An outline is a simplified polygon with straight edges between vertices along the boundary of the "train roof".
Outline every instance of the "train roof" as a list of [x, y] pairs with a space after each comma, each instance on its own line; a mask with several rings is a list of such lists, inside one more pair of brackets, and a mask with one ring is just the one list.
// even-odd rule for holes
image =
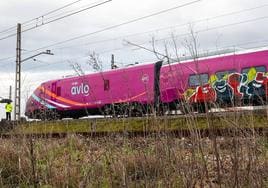
[[[216, 58], [225, 57], [233, 55], [237, 55], [253, 53], [264, 51], [268, 51], [268, 48], [266, 47], [262, 48], [259, 48], [243, 50], [235, 49], [227, 49], [219, 50], [212, 52], [203, 53], [198, 55], [198, 60], [214, 59]], [[96, 75], [102, 73], [106, 74], [109, 73], [118, 72], [123, 71], [127, 69], [133, 69], [138, 68], [144, 66], [152, 65], [156, 63], [157, 62], [146, 62], [141, 64], [137, 63], [131, 64], [130, 66], [128, 65], [124, 67], [116, 68], [117, 69], [104, 70], [103, 72], [99, 72], [89, 73], [81, 76], [83, 76]], [[185, 56], [187, 57], [183, 57], [179, 58], [179, 62], [178, 60], [171, 60], [173, 61], [169, 64], [183, 63], [181, 64], [186, 63], [193, 62], [194, 60], [195, 59], [191, 56]], [[43, 82], [43, 83], [52, 82], [69, 79], [73, 79], [78, 77], [80, 76], [75, 75], [73, 76], [57, 79], [51, 80]], [[169, 66], [169, 65], [166, 61], [165, 63], [164, 61], [163, 66]]]
[[[239, 55], [253, 53], [265, 51], [268, 51], [268, 48], [266, 47], [262, 47], [264, 48], [258, 48], [250, 49], [244, 50], [246, 49], [225, 49], [212, 52], [199, 54], [197, 58], [199, 59], [197, 60], [202, 60], [213, 59], [217, 58], [230, 56], [235, 55]], [[195, 61], [193, 60], [195, 59], [191, 56], [186, 56], [188, 57], [182, 57], [178, 59], [180, 60], [174, 60], [169, 64], [183, 63], [187, 63]], [[163, 66], [168, 66], [170, 65], [166, 62], [165, 61]]]

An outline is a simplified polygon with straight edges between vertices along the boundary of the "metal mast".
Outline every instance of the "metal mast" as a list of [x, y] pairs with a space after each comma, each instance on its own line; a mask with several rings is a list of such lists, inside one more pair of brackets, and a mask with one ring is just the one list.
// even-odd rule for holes
[[115, 68], [114, 55], [113, 53], [111, 56], [111, 69], [114, 69]]
[[20, 120], [20, 109], [21, 101], [20, 97], [21, 91], [21, 25], [19, 22], [17, 25], [17, 39], [16, 56], [16, 70], [15, 87], [15, 101], [14, 116], [14, 120]]

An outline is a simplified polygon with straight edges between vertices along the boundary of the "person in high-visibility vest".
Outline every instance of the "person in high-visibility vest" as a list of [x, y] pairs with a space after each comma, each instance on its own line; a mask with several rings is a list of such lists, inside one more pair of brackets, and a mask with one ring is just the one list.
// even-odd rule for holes
[[11, 103], [9, 102], [8, 102], [5, 107], [6, 113], [6, 120], [11, 120], [11, 113], [13, 108]]

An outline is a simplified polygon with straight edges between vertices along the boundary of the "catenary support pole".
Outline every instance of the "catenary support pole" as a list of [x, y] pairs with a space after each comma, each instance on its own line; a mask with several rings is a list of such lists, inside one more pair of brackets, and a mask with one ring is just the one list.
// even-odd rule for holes
[[113, 53], [111, 56], [111, 69], [114, 69], [115, 68], [114, 55]]
[[20, 110], [21, 100], [20, 96], [21, 92], [21, 25], [19, 22], [17, 25], [17, 39], [16, 56], [16, 69], [15, 86], [15, 98], [14, 115], [14, 120], [20, 120]]

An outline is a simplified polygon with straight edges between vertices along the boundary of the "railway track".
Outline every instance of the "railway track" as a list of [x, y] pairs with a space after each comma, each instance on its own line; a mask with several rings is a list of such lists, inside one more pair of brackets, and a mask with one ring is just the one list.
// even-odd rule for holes
[[[190, 118], [195, 117], [193, 118], [214, 117], [232, 117], [236, 116], [238, 117], [251, 115], [266, 116], [268, 119], [268, 106], [261, 107], [257, 106], [257, 108], [252, 107], [247, 109], [246, 107], [246, 109], [242, 107], [228, 108], [224, 110], [210, 111], [212, 112], [204, 113], [191, 113], [187, 114], [175, 113], [166, 114], [161, 116], [157, 116], [157, 119], [167, 119], [186, 118]], [[80, 121], [84, 121], [93, 120], [91, 121], [98, 120], [105, 120], [103, 119], [114, 120], [127, 119], [136, 120], [149, 119], [156, 118], [152, 115], [146, 115], [141, 117], [137, 117], [117, 116], [118, 117], [110, 116], [106, 116], [98, 115], [96, 116], [91, 116], [80, 118], [79, 120], [75, 119], [69, 118], [62, 119], [61, 121], [69, 121], [69, 122], [82, 120]], [[50, 122], [48, 121], [37, 121], [40, 122]], [[30, 122], [32, 121], [28, 121], [26, 122]]]
[[184, 130], [162, 131], [129, 131], [107, 132], [86, 132], [64, 133], [41, 133], [19, 134], [1, 134], [0, 137], [2, 139], [24, 138], [45, 139], [55, 138], [58, 139], [66, 138], [72, 136], [77, 136], [87, 138], [92, 138], [115, 137], [120, 136], [129, 138], [136, 137], [159, 137], [166, 136], [180, 138], [186, 138], [199, 135], [198, 136], [203, 138], [208, 137], [206, 138], [223, 137], [242, 137], [259, 136], [268, 138], [268, 127], [262, 128], [251, 128], [229, 129], [231, 128], [215, 129], [211, 128], [211, 129]]
[[[168, 118], [172, 119], [174, 118], [178, 118], [197, 117], [195, 118], [204, 117], [212, 117], [210, 116], [219, 117], [228, 117], [233, 116], [252, 115], [260, 115], [267, 116], [268, 118], [268, 105], [266, 106], [256, 106], [236, 107], [231, 107], [223, 109], [212, 109], [210, 112], [206, 113], [199, 113], [195, 112], [187, 114], [183, 114], [180, 112], [175, 112], [163, 115], [164, 116], [158, 116], [159, 119]], [[145, 115], [147, 116], [139, 117], [122, 117], [102, 116], [92, 116], [81, 118], [82, 119], [103, 119], [107, 118], [111, 119], [126, 118], [136, 119], [149, 118], [153, 117], [153, 115]], [[71, 119], [66, 119], [69, 120]]]

